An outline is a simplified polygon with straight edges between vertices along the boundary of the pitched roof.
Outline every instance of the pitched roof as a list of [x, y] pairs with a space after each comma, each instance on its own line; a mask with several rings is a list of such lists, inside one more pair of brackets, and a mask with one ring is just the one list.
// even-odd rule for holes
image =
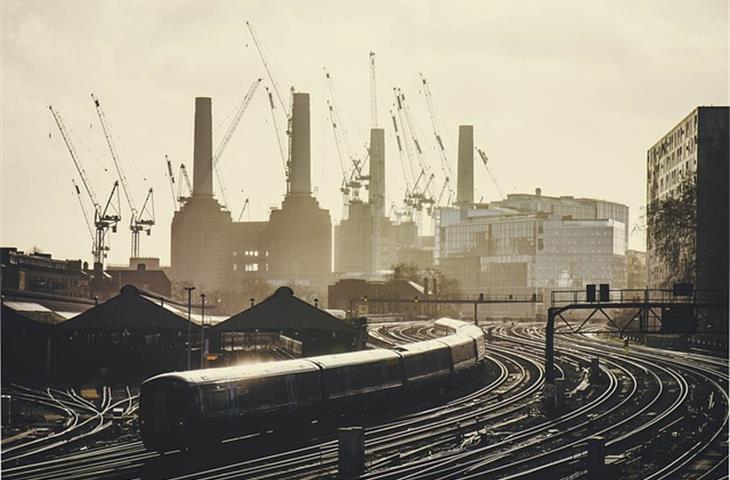
[[80, 314], [94, 306], [94, 300], [63, 297], [56, 295], [16, 290], [4, 289], [2, 295], [3, 311], [12, 311], [25, 318], [38, 322], [49, 324], [59, 324]]
[[241, 331], [264, 330], [295, 330], [299, 331], [312, 330], [351, 333], [355, 330], [347, 323], [338, 319], [324, 310], [317, 308], [306, 302], [296, 297], [291, 289], [287, 287], [280, 287], [269, 297], [260, 303], [231, 317], [211, 329], [215, 331]]
[[141, 294], [137, 288], [131, 285], [126, 285], [121, 289], [120, 294], [64, 323], [59, 328], [78, 330], [106, 330], [129, 329], [169, 330], [187, 330], [189, 322], [183, 317], [165, 308], [163, 299], [156, 302]]

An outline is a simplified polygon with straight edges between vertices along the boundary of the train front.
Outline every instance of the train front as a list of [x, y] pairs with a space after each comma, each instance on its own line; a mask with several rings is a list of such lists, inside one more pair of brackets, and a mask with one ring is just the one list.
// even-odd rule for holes
[[162, 453], [172, 450], [191, 446], [193, 440], [190, 436], [192, 424], [198, 416], [196, 412], [200, 412], [200, 404], [197, 393], [197, 388], [174, 374], [163, 374], [152, 378], [142, 383], [140, 390], [140, 399], [139, 422], [142, 441], [147, 449]]

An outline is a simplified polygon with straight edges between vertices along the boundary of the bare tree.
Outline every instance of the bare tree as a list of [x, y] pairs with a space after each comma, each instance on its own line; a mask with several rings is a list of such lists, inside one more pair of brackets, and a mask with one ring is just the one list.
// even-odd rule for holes
[[646, 223], [648, 231], [647, 241], [652, 243], [654, 250], [663, 261], [667, 268], [667, 274], [664, 280], [665, 286], [669, 287], [675, 283], [694, 283], [696, 267], [696, 244], [697, 222], [696, 182], [694, 174], [688, 174], [683, 177], [676, 192], [672, 195], [648, 204], [646, 211]]

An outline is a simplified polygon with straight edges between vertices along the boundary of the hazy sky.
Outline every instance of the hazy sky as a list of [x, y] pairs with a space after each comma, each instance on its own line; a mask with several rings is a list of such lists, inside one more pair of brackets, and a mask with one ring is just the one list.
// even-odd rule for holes
[[[89, 93], [94, 92], [100, 99], [113, 130], [133, 195], [139, 209], [148, 185], [154, 187], [157, 224], [151, 237], [142, 236], [141, 253], [168, 262], [173, 201], [165, 171], [164, 154], [191, 167], [194, 96], [213, 97], [214, 145], [221, 139], [230, 115], [253, 80], [265, 73], [243, 21], [254, 23], [281, 87], [312, 93], [312, 180], [320, 201], [337, 222], [341, 216], [340, 169], [325, 105], [327, 91], [322, 68], [327, 67], [335, 80], [340, 110], [354, 147], [361, 149], [367, 140], [369, 124], [369, 51], [377, 52], [379, 124], [386, 127], [388, 202], [403, 198], [403, 178], [387, 111], [393, 102], [392, 86], [402, 87], [410, 102], [421, 140], [427, 147], [430, 165], [438, 172], [429, 117], [419, 87], [419, 71], [429, 80], [450, 159], [455, 168], [457, 126], [465, 122], [475, 125], [475, 142], [489, 153], [493, 172], [506, 192], [531, 192], [540, 186], [544, 194], [596, 197], [628, 204], [635, 224], [645, 200], [645, 151], [697, 105], [728, 105], [728, 9], [726, 1], [537, 1], [411, 2], [132, 1], [48, 1], [2, 0], [2, 223], [0, 244], [27, 249], [35, 245], [59, 258], [89, 258], [91, 242], [70, 179], [79, 177], [46, 106], [50, 103], [62, 114], [99, 198], [108, 195], [115, 173]], [[235, 219], [246, 196], [252, 200], [245, 218], [264, 219], [284, 195], [284, 176], [263, 87], [254, 99], [220, 163]], [[124, 227], [112, 237], [109, 263], [126, 263], [129, 253], [128, 209], [124, 205]], [[495, 190], [482, 166], [476, 165], [476, 198], [495, 199]], [[643, 234], [632, 234], [630, 247], [644, 249]]]

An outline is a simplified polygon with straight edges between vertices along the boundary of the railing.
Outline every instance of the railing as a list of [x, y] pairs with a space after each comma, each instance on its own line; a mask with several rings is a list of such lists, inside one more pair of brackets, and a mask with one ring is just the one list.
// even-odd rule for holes
[[634, 303], [669, 304], [694, 304], [703, 303], [708, 304], [727, 305], [728, 299], [728, 292], [724, 290], [705, 289], [692, 291], [685, 294], [679, 294], [671, 289], [623, 289], [609, 290], [607, 299], [602, 299], [598, 288], [595, 292], [595, 300], [589, 302], [587, 290], [551, 291], [551, 306], [560, 306], [574, 304], [599, 304], [604, 305], [613, 303], [617, 304]]

